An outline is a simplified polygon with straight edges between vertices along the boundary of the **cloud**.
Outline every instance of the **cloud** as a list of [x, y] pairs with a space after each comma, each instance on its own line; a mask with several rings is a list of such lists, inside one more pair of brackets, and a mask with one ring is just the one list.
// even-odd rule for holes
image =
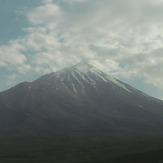
[[7, 45], [0, 46], [0, 57], [1, 55], [0, 66], [4, 67], [3, 66], [7, 68], [12, 68], [9, 66], [18, 66], [25, 63], [26, 59], [26, 56], [20, 53], [22, 52], [20, 51], [24, 48], [19, 44], [17, 44], [17, 42], [12, 41]]
[[47, 1], [44, 6], [40, 6], [36, 8], [35, 8], [29, 12], [28, 12], [27, 16], [30, 22], [34, 25], [38, 24], [41, 25], [48, 23], [48, 24], [50, 23], [54, 25], [56, 20], [56, 24], [58, 20], [59, 21], [58, 17], [59, 18], [60, 18], [62, 13], [60, 10], [60, 8], [56, 5], [52, 4], [52, 3], [50, 0], [49, 2]]
[[162, 21], [163, 13], [163, 1], [159, 0], [133, 0], [131, 3], [131, 0], [78, 0], [44, 0], [40, 6], [36, 7], [25, 13], [25, 15], [31, 25], [25, 29], [26, 33], [25, 36], [12, 41], [7, 45], [0, 47], [0, 55], [1, 56], [0, 66], [8, 68], [11, 67], [21, 73], [33, 71], [40, 73], [45, 73], [57, 70], [81, 61], [87, 61], [97, 66], [97, 67], [117, 76], [123, 75], [127, 78], [134, 76], [140, 76], [145, 77], [147, 82], [163, 89], [162, 79], [163, 81], [163, 72], [162, 68], [163, 62], [162, 48], [163, 44], [163, 25]]
[[12, 85], [16, 84], [16, 78], [19, 76], [15, 74], [10, 74], [12, 75], [8, 75], [6, 81], [7, 81], [7, 85], [11, 86], [10, 85], [12, 86]]

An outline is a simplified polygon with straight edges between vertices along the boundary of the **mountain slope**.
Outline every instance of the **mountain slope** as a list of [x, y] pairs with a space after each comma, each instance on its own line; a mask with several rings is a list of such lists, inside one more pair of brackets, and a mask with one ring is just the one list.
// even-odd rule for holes
[[[49, 74], [45, 75], [31, 83], [27, 82], [22, 83], [4, 92], [0, 93], [0, 137], [15, 145], [19, 144], [17, 151], [8, 149], [5, 144], [0, 144], [0, 150], [6, 149], [3, 156], [9, 153], [8, 157], [12, 156], [14, 151], [18, 156], [22, 151], [26, 152], [32, 149], [36, 152], [34, 155], [36, 158], [41, 157], [40, 149], [44, 151], [49, 158], [55, 153], [53, 160], [61, 160], [56, 152], [56, 147], [61, 148], [63, 153], [62, 157], [66, 159], [66, 153], [70, 155], [70, 159], [76, 156], [81, 159], [80, 152], [86, 160], [94, 161], [104, 159], [111, 159], [124, 153], [124, 155], [140, 151], [144, 152], [157, 149], [163, 149], [163, 122], [163, 102], [147, 95], [135, 89], [130, 86], [115, 79], [88, 64], [81, 63], [69, 68]], [[24, 140], [21, 143], [17, 141], [17, 137]], [[50, 150], [53, 154], [51, 155], [45, 152]], [[33, 158], [33, 154], [28, 154]], [[72, 147], [70, 151], [67, 148]], [[99, 152], [99, 158], [96, 157]], [[33, 141], [38, 143], [33, 143]]]

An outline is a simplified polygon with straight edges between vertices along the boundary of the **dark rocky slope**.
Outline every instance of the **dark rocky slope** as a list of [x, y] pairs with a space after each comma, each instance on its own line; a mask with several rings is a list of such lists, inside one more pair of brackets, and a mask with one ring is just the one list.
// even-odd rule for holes
[[[135, 160], [135, 156], [149, 155], [149, 157], [143, 157], [151, 161], [150, 156], [152, 157], [150, 151], [159, 151], [163, 149], [163, 102], [147, 95], [135, 89], [128, 85], [117, 80], [98, 70], [90, 65], [82, 63], [66, 69], [53, 73], [45, 75], [33, 82], [24, 82], [6, 91], [0, 93], [0, 157], [1, 161], [22, 161], [26, 160], [36, 162], [67, 162], [109, 162], [116, 162], [118, 158], [126, 160], [129, 156]], [[152, 156], [154, 161], [158, 161], [162, 158]]]

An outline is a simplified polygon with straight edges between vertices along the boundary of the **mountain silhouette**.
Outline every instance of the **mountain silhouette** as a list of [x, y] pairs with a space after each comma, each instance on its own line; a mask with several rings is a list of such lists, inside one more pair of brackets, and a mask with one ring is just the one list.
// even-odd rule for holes
[[25, 161], [36, 162], [125, 162], [161, 161], [162, 157], [161, 155], [163, 148], [163, 101], [154, 98], [116, 79], [86, 63], [81, 63], [74, 66], [55, 72], [47, 74], [32, 82], [24, 82], [10, 89], [0, 93], [0, 158], [1, 162], [5, 161], [12, 162]]

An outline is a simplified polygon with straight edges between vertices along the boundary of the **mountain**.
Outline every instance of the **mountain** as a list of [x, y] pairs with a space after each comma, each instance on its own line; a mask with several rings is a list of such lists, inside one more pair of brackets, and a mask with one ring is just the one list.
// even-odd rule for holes
[[140, 162], [146, 160], [155, 162], [163, 159], [160, 155], [163, 150], [163, 101], [153, 98], [138, 90], [106, 74], [92, 66], [86, 63], [81, 63], [74, 66], [53, 73], [47, 74], [32, 82], [24, 82], [10, 89], [0, 93], [0, 158], [1, 162], [14, 162], [22, 162], [26, 161], [35, 162], [122, 162], [128, 162]]

